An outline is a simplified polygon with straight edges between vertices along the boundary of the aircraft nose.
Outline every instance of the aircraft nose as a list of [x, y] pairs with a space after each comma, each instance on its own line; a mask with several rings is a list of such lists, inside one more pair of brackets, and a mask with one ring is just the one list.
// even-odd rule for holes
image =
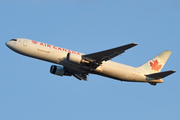
[[8, 41], [5, 43], [8, 48], [12, 49], [13, 47], [13, 42], [12, 41]]
[[10, 44], [8, 40], [6, 43], [5, 43], [7, 47], [9, 47], [9, 43]]

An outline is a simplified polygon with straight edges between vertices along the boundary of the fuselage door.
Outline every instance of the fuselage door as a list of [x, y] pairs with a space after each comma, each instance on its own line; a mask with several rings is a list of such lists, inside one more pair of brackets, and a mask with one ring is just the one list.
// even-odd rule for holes
[[24, 40], [23, 43], [24, 46], [27, 46], [28, 41], [26, 40]]

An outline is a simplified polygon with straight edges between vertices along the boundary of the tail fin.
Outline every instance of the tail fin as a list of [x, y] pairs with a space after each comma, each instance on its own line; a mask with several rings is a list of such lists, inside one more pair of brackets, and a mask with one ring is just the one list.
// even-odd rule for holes
[[162, 52], [147, 62], [139, 67], [137, 67], [145, 71], [150, 74], [151, 73], [156, 73], [160, 72], [167, 60], [172, 52], [167, 50], [166, 50]]

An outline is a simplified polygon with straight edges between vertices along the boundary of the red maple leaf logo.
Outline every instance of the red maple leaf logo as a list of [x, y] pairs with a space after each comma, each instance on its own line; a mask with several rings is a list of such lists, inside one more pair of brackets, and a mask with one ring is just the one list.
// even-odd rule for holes
[[159, 71], [162, 67], [161, 63], [160, 65], [158, 61], [159, 60], [154, 60], [156, 61], [150, 62], [151, 69], [155, 71]]
[[37, 42], [32, 40], [33, 45], [34, 44], [37, 44]]

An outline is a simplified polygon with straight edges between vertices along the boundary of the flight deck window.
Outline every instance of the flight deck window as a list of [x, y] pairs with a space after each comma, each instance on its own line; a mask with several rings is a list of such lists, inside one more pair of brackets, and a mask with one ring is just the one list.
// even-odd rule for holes
[[17, 39], [11, 39], [11, 41], [17, 41]]

